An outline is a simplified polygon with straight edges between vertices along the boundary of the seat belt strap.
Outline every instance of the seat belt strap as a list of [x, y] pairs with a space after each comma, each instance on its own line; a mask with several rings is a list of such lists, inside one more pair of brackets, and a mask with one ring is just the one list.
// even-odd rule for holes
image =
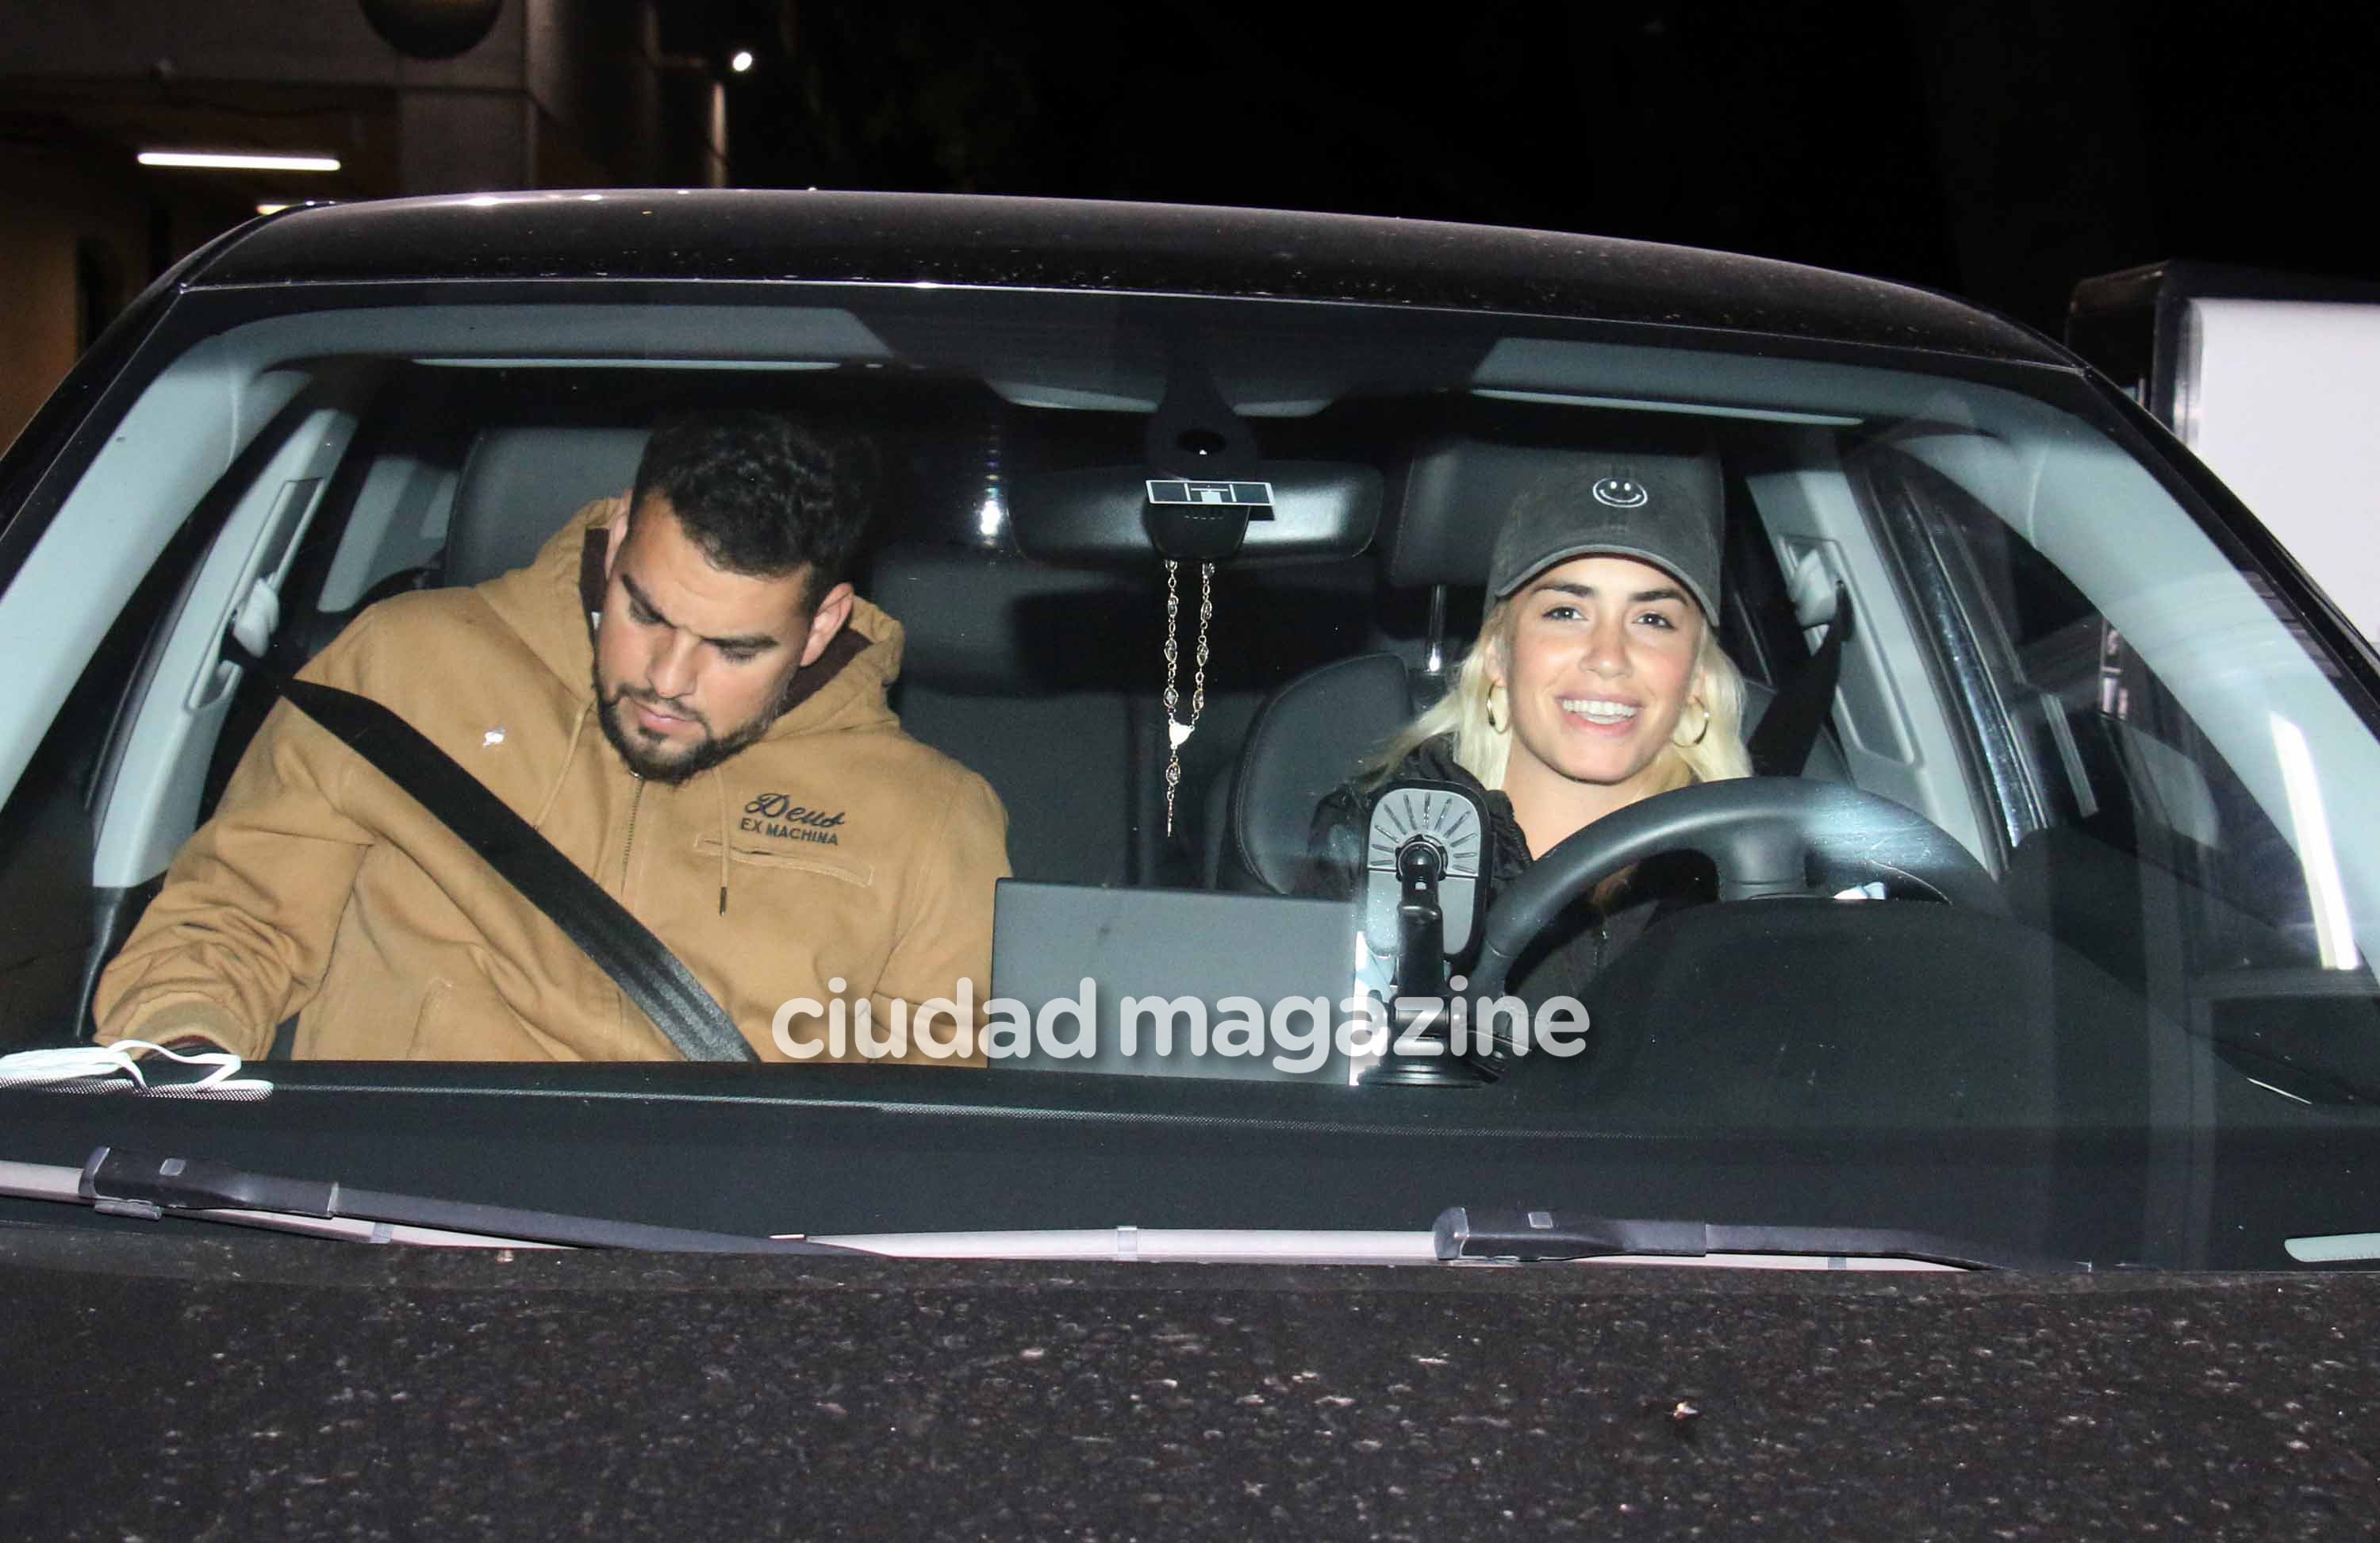
[[247, 662], [295, 708], [346, 745], [457, 835], [598, 965], [689, 1061], [757, 1063], [760, 1058], [725, 1010], [665, 944], [536, 829], [441, 748], [382, 703], [340, 689], [281, 675], [250, 656]]
[[1781, 686], [1746, 744], [1756, 776], [1801, 776], [1822, 731], [1830, 717], [1838, 687], [1842, 650], [1853, 627], [1852, 601], [1844, 585], [1836, 584], [1834, 612], [1824, 635], [1805, 663]]

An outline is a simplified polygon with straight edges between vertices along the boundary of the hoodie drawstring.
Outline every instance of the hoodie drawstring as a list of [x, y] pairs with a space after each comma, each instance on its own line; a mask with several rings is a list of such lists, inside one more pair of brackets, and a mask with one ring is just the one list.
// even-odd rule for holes
[[597, 709], [591, 699], [576, 720], [554, 781], [531, 824], [541, 831], [562, 791], [591, 713]]
[[729, 868], [728, 844], [729, 838], [728, 808], [724, 788], [723, 774], [714, 767], [710, 776], [717, 797], [720, 825], [720, 867], [719, 914], [723, 917], [727, 907]]

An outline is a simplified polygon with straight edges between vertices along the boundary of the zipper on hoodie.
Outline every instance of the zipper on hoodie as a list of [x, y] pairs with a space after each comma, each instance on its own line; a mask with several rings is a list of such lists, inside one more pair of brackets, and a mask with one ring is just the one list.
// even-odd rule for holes
[[623, 855], [621, 897], [625, 905], [626, 898], [637, 815], [647, 781], [639, 774], [633, 773], [636, 784], [626, 819]]

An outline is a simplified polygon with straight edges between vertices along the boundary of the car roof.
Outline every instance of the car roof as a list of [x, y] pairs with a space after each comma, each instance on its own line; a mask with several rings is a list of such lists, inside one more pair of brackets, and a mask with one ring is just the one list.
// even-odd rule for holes
[[1602, 237], [1375, 217], [1142, 203], [928, 194], [647, 188], [461, 195], [299, 208], [260, 221], [218, 248], [183, 281], [197, 287], [350, 281], [694, 278], [892, 283], [1272, 298], [1535, 313], [1767, 334], [2071, 367], [2072, 359], [2041, 334], [1963, 302], [1902, 285], [1766, 259]]

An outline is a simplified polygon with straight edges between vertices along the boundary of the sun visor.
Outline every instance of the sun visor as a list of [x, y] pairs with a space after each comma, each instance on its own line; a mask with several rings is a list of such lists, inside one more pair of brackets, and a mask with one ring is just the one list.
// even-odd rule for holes
[[1148, 565], [1163, 548], [1175, 549], [1181, 539], [1175, 532], [1211, 513], [1220, 526], [1235, 527], [1245, 518], [1245, 531], [1205, 556], [1243, 565], [1344, 558], [1365, 552], [1378, 530], [1384, 482], [1377, 468], [1360, 464], [1314, 461], [1269, 461], [1257, 466], [1257, 477], [1211, 480], [1152, 477], [1145, 468], [1125, 466], [1017, 475], [1008, 487], [1008, 510], [1014, 537], [1024, 553], [1041, 561], [1072, 565]]

